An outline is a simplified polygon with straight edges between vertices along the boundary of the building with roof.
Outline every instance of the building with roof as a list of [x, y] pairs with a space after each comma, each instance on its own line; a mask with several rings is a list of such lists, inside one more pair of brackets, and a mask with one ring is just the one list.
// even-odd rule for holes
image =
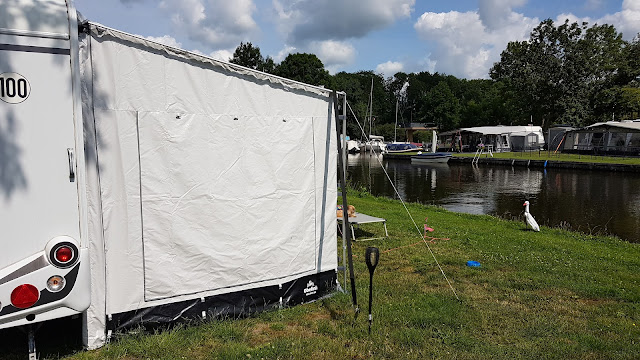
[[486, 150], [490, 150], [495, 152], [522, 151], [540, 150], [544, 148], [545, 140], [541, 127], [532, 125], [522, 126], [486, 126], [466, 128], [462, 128], [450, 131], [444, 132], [439, 135], [438, 151], [475, 151], [480, 146], [484, 146]]
[[413, 136], [416, 131], [430, 131], [437, 130], [437, 126], [431, 123], [402, 123], [397, 126], [405, 131], [406, 138], [408, 143], [414, 142], [414, 136]]

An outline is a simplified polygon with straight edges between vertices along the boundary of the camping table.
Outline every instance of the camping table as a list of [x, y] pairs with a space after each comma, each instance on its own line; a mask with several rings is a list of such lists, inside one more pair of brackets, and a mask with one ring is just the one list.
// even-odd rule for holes
[[[372, 216], [356, 212], [354, 217], [349, 217], [348, 219], [352, 234], [352, 240], [356, 241], [354, 229], [354, 225], [359, 227], [360, 224], [371, 223], [375, 223], [382, 222], [384, 227], [385, 233], [385, 237], [388, 237], [388, 234], [386, 224], [386, 219]], [[361, 239], [360, 241], [380, 239], [384, 237], [373, 238]], [[338, 218], [338, 222], [342, 223], [343, 218]]]

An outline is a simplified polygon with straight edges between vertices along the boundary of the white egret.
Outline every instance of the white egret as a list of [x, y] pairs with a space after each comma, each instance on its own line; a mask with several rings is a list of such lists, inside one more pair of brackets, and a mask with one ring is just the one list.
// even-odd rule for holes
[[526, 222], [534, 231], [540, 231], [540, 229], [536, 221], [529, 211], [529, 205], [530, 205], [529, 201], [525, 201], [523, 205], [524, 206], [525, 206], [524, 214]]

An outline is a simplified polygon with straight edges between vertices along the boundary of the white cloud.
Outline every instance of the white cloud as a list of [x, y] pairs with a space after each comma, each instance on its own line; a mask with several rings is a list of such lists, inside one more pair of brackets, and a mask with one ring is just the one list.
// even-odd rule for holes
[[273, 58], [274, 62], [278, 63], [283, 61], [289, 54], [294, 53], [297, 49], [296, 47], [285, 45], [285, 47], [276, 54]]
[[595, 21], [599, 24], [607, 23], [615, 26], [618, 31], [623, 33], [623, 37], [628, 40], [633, 39], [640, 31], [640, 1], [636, 0], [624, 0], [622, 4], [622, 11], [609, 15], [607, 15]]
[[235, 50], [235, 48], [232, 52], [232, 50], [219, 50], [212, 52], [209, 56], [215, 59], [227, 62], [233, 57], [233, 53]]
[[430, 73], [435, 73], [436, 71], [437, 60], [433, 60], [432, 58], [432, 54], [430, 53], [426, 55], [426, 57], [420, 62], [419, 66], [422, 67], [413, 72], [425, 71], [425, 70], [429, 72]]
[[330, 40], [325, 41], [320, 41], [312, 42], [309, 47], [310, 52], [315, 53], [323, 63], [328, 71], [332, 74], [345, 65], [351, 64], [354, 61], [356, 52], [353, 46], [345, 42]]
[[237, 44], [257, 30], [257, 25], [252, 16], [256, 8], [252, 0], [236, 0], [232, 1], [220, 0], [162, 0], [158, 5], [169, 17], [172, 25], [176, 30], [185, 34], [192, 40], [213, 48], [225, 48]]
[[[512, 9], [524, 5], [527, 0], [479, 0], [479, 11], [437, 13], [425, 12], [413, 26], [421, 38], [434, 46], [425, 63], [436, 71], [468, 78], [486, 78], [492, 65], [500, 59], [500, 54], [509, 42], [527, 40], [532, 29], [540, 23], [539, 19], [526, 17]], [[640, 0], [623, 0], [621, 11], [598, 18], [578, 17], [571, 13], [557, 15], [556, 24], [562, 24], [567, 18], [571, 22], [587, 22], [591, 25], [608, 23], [615, 26], [617, 30], [623, 33], [625, 39], [630, 40], [640, 32]], [[586, 0], [585, 7], [601, 6], [601, 0]]]
[[511, 21], [511, 19], [514, 14], [512, 10], [513, 8], [525, 5], [528, 0], [486, 0], [482, 1], [479, 1], [479, 8], [478, 12], [480, 19], [485, 27], [491, 30], [500, 29], [508, 25]]
[[144, 37], [145, 39], [160, 43], [169, 46], [177, 48], [182, 48], [182, 44], [174, 38], [168, 35], [165, 35], [160, 37], [156, 37], [150, 36]]
[[557, 25], [562, 24], [566, 21], [564, 20], [569, 20], [570, 24], [576, 22], [580, 24], [583, 22], [587, 22], [590, 24], [594, 24], [593, 20], [589, 17], [577, 17], [576, 15], [569, 13], [570, 14], [563, 13], [559, 15], [558, 15], [554, 21], [555, 22], [553, 23]]
[[271, 58], [277, 63], [280, 63], [290, 54], [298, 52], [306, 52], [314, 54], [323, 62], [326, 70], [333, 74], [341, 69], [341, 68], [354, 62], [356, 54], [355, 48], [350, 44], [346, 42], [329, 40], [325, 41], [314, 41], [301, 48], [293, 46], [287, 45]]
[[412, 13], [415, 0], [369, 0], [364, 7], [361, 0], [319, 0], [311, 1], [289, 0], [273, 0], [273, 7], [276, 14], [276, 22], [280, 31], [286, 36], [289, 42], [297, 46], [309, 41], [321, 41], [329, 39], [340, 40], [362, 37], [374, 30], [385, 28], [400, 19], [408, 18]]
[[397, 73], [398, 72], [400, 72], [404, 70], [404, 64], [400, 62], [396, 62], [388, 61], [387, 62], [377, 65], [376, 69], [376, 73], [380, 73], [384, 74], [385, 77], [390, 77]]
[[640, 11], [640, 2], [639, 2], [636, 0], [624, 0], [622, 6], [623, 10], [636, 11]]
[[[446, 13], [438, 13], [428, 12], [421, 15], [414, 27], [420, 37], [426, 41], [436, 45], [427, 59], [427, 64], [433, 67], [434, 71], [467, 78], [487, 78], [490, 67], [500, 59], [500, 53], [505, 49], [508, 42], [528, 39], [530, 32], [540, 21], [536, 18], [529, 18], [509, 10], [508, 14], [502, 11], [494, 12], [484, 12], [484, 21], [478, 12], [462, 12], [453, 11]], [[503, 1], [503, 5], [519, 5], [521, 1]], [[489, 3], [495, 3], [497, 0], [486, 0], [480, 2], [484, 6]], [[489, 24], [495, 29], [487, 26], [485, 22]]]
[[623, 32], [623, 39], [630, 40], [640, 32], [640, 1], [636, 0], [623, 0], [621, 11], [613, 14], [609, 14], [597, 19], [593, 19], [589, 17], [579, 17], [571, 13], [558, 15], [556, 19], [556, 23], [563, 23], [567, 19], [571, 22], [588, 22], [590, 26], [596, 24], [609, 24], [614, 26], [618, 32]]

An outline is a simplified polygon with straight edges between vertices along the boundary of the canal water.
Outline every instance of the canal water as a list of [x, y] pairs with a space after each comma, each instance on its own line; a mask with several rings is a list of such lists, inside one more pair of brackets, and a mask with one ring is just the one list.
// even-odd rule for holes
[[562, 169], [531, 169], [519, 167], [459, 164], [413, 165], [407, 160], [387, 160], [366, 154], [355, 154], [348, 157], [348, 178], [352, 186], [363, 187], [375, 195], [397, 198], [383, 170], [383, 166], [405, 201], [436, 205], [455, 212], [492, 215], [510, 219], [522, 218], [524, 200], [531, 201], [530, 211], [540, 225], [568, 228], [585, 233], [603, 233], [615, 235], [630, 242], [640, 243], [640, 174], [599, 171], [585, 171]]

